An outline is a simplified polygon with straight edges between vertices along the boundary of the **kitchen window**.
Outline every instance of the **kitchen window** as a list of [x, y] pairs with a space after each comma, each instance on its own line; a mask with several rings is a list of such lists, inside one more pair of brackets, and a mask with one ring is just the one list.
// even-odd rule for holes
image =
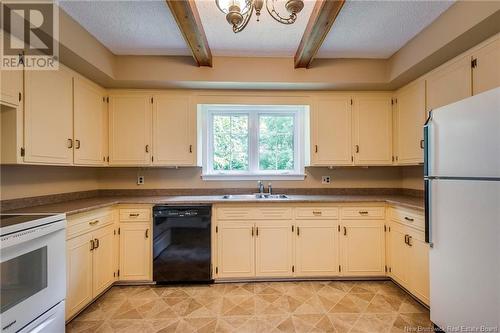
[[229, 105], [204, 105], [201, 107], [203, 127], [202, 157], [203, 179], [257, 180], [262, 179], [304, 179], [305, 135], [308, 106]]

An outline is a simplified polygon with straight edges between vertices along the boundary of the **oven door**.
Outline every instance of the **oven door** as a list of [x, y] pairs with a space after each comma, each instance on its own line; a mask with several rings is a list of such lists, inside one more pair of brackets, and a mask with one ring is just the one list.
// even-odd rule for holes
[[10, 235], [2, 236], [0, 272], [1, 276], [0, 282], [1, 286], [1, 332], [15, 332], [21, 329], [53, 307], [65, 299], [66, 282], [65, 237], [65, 221], [59, 221], [39, 228], [26, 230]]

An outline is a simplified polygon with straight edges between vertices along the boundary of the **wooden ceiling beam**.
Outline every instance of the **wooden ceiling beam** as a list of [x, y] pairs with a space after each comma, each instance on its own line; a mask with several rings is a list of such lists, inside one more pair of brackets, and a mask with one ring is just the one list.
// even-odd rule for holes
[[305, 30], [298, 48], [294, 57], [294, 62], [295, 68], [309, 68], [313, 60], [336, 19], [346, 0], [317, 0]]
[[210, 49], [194, 0], [165, 0], [172, 13], [183, 36], [189, 47], [198, 66], [205, 66], [212, 67], [212, 55]]

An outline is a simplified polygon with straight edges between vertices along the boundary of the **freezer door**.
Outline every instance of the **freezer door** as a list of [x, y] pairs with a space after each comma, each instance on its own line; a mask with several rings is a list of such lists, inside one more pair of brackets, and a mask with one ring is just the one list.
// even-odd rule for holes
[[432, 111], [432, 116], [426, 127], [427, 134], [426, 169], [426, 176], [437, 177], [483, 177], [500, 178], [500, 87]]
[[500, 313], [500, 181], [430, 180], [431, 199], [430, 206], [431, 247], [429, 255], [430, 267], [430, 305], [432, 322], [444, 330], [450, 332], [457, 326], [476, 327], [499, 327]]

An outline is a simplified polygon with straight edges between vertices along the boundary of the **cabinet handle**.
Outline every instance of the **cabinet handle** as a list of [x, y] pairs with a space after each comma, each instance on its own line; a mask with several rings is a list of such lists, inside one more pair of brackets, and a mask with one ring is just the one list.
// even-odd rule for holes
[[315, 153], [318, 153], [318, 145], [315, 145]]
[[322, 214], [322, 212], [320, 211], [313, 211], [313, 213], [312, 211], [313, 215], [317, 216], [321, 216]]
[[367, 215], [368, 213], [368, 211], [359, 211], [358, 213], [361, 215]]
[[294, 225], [291, 226], [292, 232], [294, 232]]
[[189, 153], [192, 153], [193, 152], [192, 147], [192, 145], [189, 145]]
[[253, 238], [254, 234], [254, 228], [252, 225], [251, 231], [251, 235]]
[[68, 138], [67, 141], [67, 146], [69, 149], [73, 148], [73, 140], [70, 138]]
[[300, 236], [300, 228], [298, 225], [296, 229], [297, 229], [297, 236]]
[[139, 213], [131, 213], [130, 212], [129, 217], [138, 217], [139, 215]]
[[405, 234], [404, 238], [405, 236], [405, 244], [408, 244], [408, 239], [409, 235]]
[[357, 145], [355, 146], [356, 150], [356, 153], [359, 153], [360, 150], [359, 145]]
[[94, 240], [90, 240], [90, 251], [93, 251], [95, 248]]
[[412, 238], [413, 237], [408, 235], [408, 239], [407, 243], [411, 248], [412, 245], [412, 241], [411, 243]]
[[148, 153], [149, 153], [149, 145], [146, 145], [145, 148], [145, 152]]
[[258, 238], [259, 234], [259, 229], [260, 228], [256, 227], [256, 235]]
[[347, 234], [347, 230], [345, 226], [343, 227], [344, 235], [345, 237]]
[[76, 139], [78, 140], [75, 140], [75, 149], [80, 149], [81, 143], [80, 145], [80, 140]]
[[413, 218], [407, 217], [405, 215], [404, 219], [407, 221], [412, 222], [415, 220]]
[[93, 220], [95, 221], [90, 221], [89, 224], [90, 225], [92, 226], [98, 224], [99, 222], [99, 220]]
[[420, 140], [420, 148], [423, 149], [424, 149], [425, 145], [425, 141], [424, 140]]
[[97, 239], [94, 239], [94, 241], [96, 245], [95, 244], [95, 249], [98, 249], [99, 247], [99, 239], [95, 238]]
[[145, 232], [145, 238], [149, 238], [149, 228], [147, 228]]

